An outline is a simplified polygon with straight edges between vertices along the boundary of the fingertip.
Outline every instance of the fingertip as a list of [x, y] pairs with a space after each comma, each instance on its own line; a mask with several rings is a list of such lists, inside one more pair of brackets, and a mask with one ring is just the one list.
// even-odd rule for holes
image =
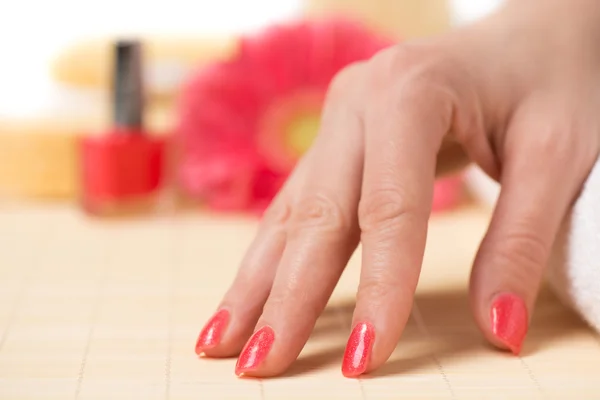
[[529, 316], [527, 305], [521, 297], [513, 293], [505, 292], [495, 296], [491, 304], [489, 316], [491, 333], [499, 345], [510, 351], [515, 355], [519, 355], [522, 349], [523, 343], [528, 332]]
[[344, 370], [346, 369], [342, 368], [342, 374], [345, 378], [354, 379], [358, 378], [364, 374], [365, 372], [366, 371], [359, 372]]
[[247, 370], [242, 368], [238, 368], [237, 365], [234, 371], [235, 374], [238, 379], [259, 379], [264, 377], [255, 371]]
[[501, 352], [508, 353], [514, 356], [520, 356], [522, 349], [523, 345], [517, 345], [509, 343], [500, 339], [500, 338], [496, 337], [491, 334], [491, 337], [488, 337], [488, 340], [492, 346], [496, 349]]
[[342, 375], [348, 378], [355, 378], [365, 373], [370, 365], [373, 346], [375, 339], [375, 330], [373, 325], [368, 322], [359, 322], [353, 329], [346, 346], [342, 364]]
[[231, 314], [227, 309], [220, 309], [210, 318], [200, 332], [195, 345], [195, 353], [199, 356], [209, 350], [216, 348], [221, 342], [229, 325]]
[[242, 375], [252, 376], [260, 373], [260, 369], [263, 365], [270, 353], [275, 341], [275, 332], [272, 327], [265, 325], [254, 333], [250, 338], [239, 355], [235, 368], [235, 373], [239, 378]]
[[194, 349], [196, 354], [199, 358], [227, 358], [239, 355], [245, 343], [251, 335], [253, 331], [253, 325], [256, 318], [254, 315], [240, 315], [239, 309], [234, 318], [230, 311], [226, 310], [220, 310], [206, 323], [199, 335]]

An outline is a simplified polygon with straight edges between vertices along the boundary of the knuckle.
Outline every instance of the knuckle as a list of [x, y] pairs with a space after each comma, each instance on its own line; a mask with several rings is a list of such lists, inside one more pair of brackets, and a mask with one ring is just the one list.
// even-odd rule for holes
[[333, 78], [329, 86], [327, 98], [329, 100], [333, 100], [345, 97], [354, 85], [358, 82], [363, 70], [364, 64], [363, 62], [356, 62], [347, 66], [338, 72]]
[[264, 304], [262, 311], [261, 320], [268, 319], [276, 319], [281, 311], [286, 309], [288, 305], [290, 297], [278, 292], [271, 292], [271, 293]]
[[[539, 99], [535, 98], [523, 106], [522, 117], [516, 119], [515, 137], [511, 137], [511, 145], [523, 144], [523, 151], [531, 151], [538, 154], [537, 161], [550, 166], [556, 162], [568, 162], [572, 155], [577, 152], [577, 143], [581, 133], [586, 131], [586, 124], [580, 114], [570, 108], [563, 109], [552, 99]], [[528, 134], [521, 134], [520, 132], [528, 132]]]
[[407, 195], [403, 190], [397, 186], [395, 187], [375, 190], [364, 196], [360, 203], [358, 212], [361, 231], [366, 234], [374, 231], [391, 230], [395, 230], [404, 219], [414, 215], [418, 212], [418, 208], [415, 204], [416, 202]]
[[382, 52], [374, 57], [370, 71], [372, 84], [371, 90], [384, 93], [386, 110], [395, 113], [405, 113], [407, 109], [407, 104], [411, 104], [410, 111], [421, 110], [425, 115], [419, 115], [418, 118], [430, 120], [433, 116], [431, 110], [435, 110], [435, 122], [440, 122], [445, 126], [449, 125], [453, 115], [453, 111], [457, 103], [458, 93], [453, 89], [451, 71], [456, 69], [449, 59], [438, 52], [433, 52], [428, 46], [412, 45], [401, 45]]
[[[362, 106], [363, 96], [362, 94], [365, 82], [363, 78], [365, 67], [365, 62], [360, 61], [349, 65], [336, 74], [329, 85], [325, 98], [323, 109], [323, 119], [326, 120], [329, 115], [335, 110], [340, 108], [344, 109], [352, 116], [357, 116]], [[324, 120], [323, 125], [327, 123]]]
[[374, 277], [362, 280], [361, 280], [358, 291], [357, 302], [367, 301], [370, 303], [382, 301], [388, 297], [402, 290], [402, 284], [399, 279], [399, 278], [388, 273], [383, 272]]
[[423, 47], [417, 45], [405, 43], [390, 47], [381, 51], [371, 58], [371, 63], [376, 71], [383, 73], [388, 73], [409, 70], [415, 66], [419, 65], [424, 61], [426, 53]]
[[287, 284], [275, 291], [271, 292], [263, 308], [263, 315], [272, 316], [274, 320], [279, 315], [287, 313], [301, 313], [310, 319], [318, 317], [321, 311], [318, 301], [315, 301], [314, 293], [309, 290], [306, 290], [305, 286], [291, 280]]
[[408, 73], [412, 72], [429, 71], [429, 67], [431, 58], [431, 53], [424, 47], [416, 45], [398, 45], [388, 56], [389, 70], [393, 73], [397, 73], [401, 71]]
[[282, 294], [281, 291], [271, 292], [264, 306], [263, 311], [263, 315], [272, 315], [279, 310], [283, 310], [286, 306], [290, 297], [288, 293], [287, 297], [283, 292]]
[[393, 100], [395, 100], [395, 105], [403, 107], [409, 102], [417, 102], [423, 104], [428, 104], [436, 110], [440, 109], [439, 105], [448, 105], [450, 99], [452, 99], [450, 88], [441, 79], [431, 75], [426, 71], [421, 71], [406, 78], [404, 82], [393, 89]]
[[572, 136], [565, 131], [553, 129], [544, 131], [536, 138], [535, 143], [537, 150], [547, 158], [555, 162], [562, 164], [571, 160], [571, 154], [573, 149]]
[[277, 198], [265, 211], [263, 215], [263, 223], [270, 225], [279, 226], [281, 227], [286, 225], [290, 218], [291, 214], [291, 208], [290, 203], [287, 199], [281, 198]]
[[454, 111], [458, 103], [458, 96], [451, 87], [438, 78], [430, 77], [424, 72], [420, 75], [416, 75], [406, 79], [403, 83], [390, 89], [388, 101], [389, 112], [399, 116], [406, 116], [407, 110], [410, 110], [411, 117], [420, 122], [418, 123], [431, 127], [425, 132], [436, 132], [445, 131], [452, 125], [452, 121], [454, 117]]
[[539, 235], [530, 230], [520, 229], [510, 233], [500, 240], [496, 251], [496, 255], [499, 259], [500, 265], [511, 265], [517, 267], [513, 270], [522, 271], [527, 274], [540, 271], [544, 268], [549, 252], [549, 247]]
[[350, 230], [350, 223], [348, 219], [344, 214], [342, 207], [332, 196], [321, 193], [316, 193], [301, 198], [292, 211], [292, 217], [290, 223], [290, 229], [291, 233], [308, 230], [317, 231], [324, 233], [340, 233]]
[[[589, 172], [589, 168], [597, 158], [599, 148], [589, 133], [590, 119], [579, 112], [568, 109], [556, 112], [556, 106], [551, 109], [553, 117], [548, 119], [540, 118], [530, 120], [527, 127], [533, 134], [523, 139], [527, 142], [521, 153], [522, 161], [525, 165], [536, 163], [535, 167], [548, 169], [559, 179], [568, 179], [579, 184]], [[526, 151], [539, 155], [529, 160]]]
[[446, 70], [447, 63], [445, 57], [441, 51], [435, 51], [430, 46], [417, 44], [401, 44], [384, 50], [375, 55], [370, 62], [370, 70], [373, 78], [387, 85], [391, 82], [400, 80], [402, 82], [419, 82], [426, 83], [433, 79], [439, 79], [442, 71]]

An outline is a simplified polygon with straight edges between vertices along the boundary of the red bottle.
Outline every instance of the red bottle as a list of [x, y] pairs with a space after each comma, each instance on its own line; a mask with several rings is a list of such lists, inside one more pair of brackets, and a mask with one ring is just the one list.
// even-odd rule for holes
[[84, 137], [81, 148], [81, 187], [83, 208], [90, 214], [99, 215], [129, 214], [150, 211], [157, 206], [158, 194], [164, 177], [166, 145], [164, 138], [150, 135], [145, 131], [143, 121], [144, 103], [141, 44], [135, 41], [118, 41], [115, 46], [115, 61], [113, 89], [113, 128], [102, 135], [89, 135]]

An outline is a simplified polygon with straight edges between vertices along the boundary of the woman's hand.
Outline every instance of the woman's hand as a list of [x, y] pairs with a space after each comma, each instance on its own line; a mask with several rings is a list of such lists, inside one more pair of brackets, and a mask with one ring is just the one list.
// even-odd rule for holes
[[382, 52], [371, 60], [346, 69], [332, 83], [325, 107], [320, 134], [266, 214], [257, 235], [219, 309], [200, 335], [197, 350], [209, 356], [231, 356], [240, 353], [236, 373], [264, 377], [283, 373], [298, 356], [358, 242], [363, 243], [362, 270], [351, 334], [342, 368], [344, 376], [357, 376], [382, 366], [394, 350], [409, 316], [423, 258], [435, 176], [448, 165], [447, 151], [458, 143], [465, 158], [476, 163], [503, 185], [500, 198], [473, 267], [471, 286], [472, 309], [485, 338], [497, 346], [518, 353], [526, 334], [529, 318], [557, 230], [600, 152], [600, 8], [592, 0], [530, 0], [511, 3], [490, 18], [439, 38], [400, 45]]

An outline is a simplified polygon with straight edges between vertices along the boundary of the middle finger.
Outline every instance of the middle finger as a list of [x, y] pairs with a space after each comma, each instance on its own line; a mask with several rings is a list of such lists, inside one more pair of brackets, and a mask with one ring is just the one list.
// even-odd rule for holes
[[363, 249], [361, 275], [356, 308], [353, 318], [353, 329], [347, 347], [342, 370], [345, 376], [354, 377], [374, 369], [386, 362], [396, 345], [410, 314], [413, 298], [421, 268], [431, 207], [437, 155], [452, 120], [452, 105], [446, 92], [433, 84], [433, 79], [409, 77], [395, 85], [387, 85], [381, 89], [365, 116], [365, 155], [363, 184], [359, 216]]

